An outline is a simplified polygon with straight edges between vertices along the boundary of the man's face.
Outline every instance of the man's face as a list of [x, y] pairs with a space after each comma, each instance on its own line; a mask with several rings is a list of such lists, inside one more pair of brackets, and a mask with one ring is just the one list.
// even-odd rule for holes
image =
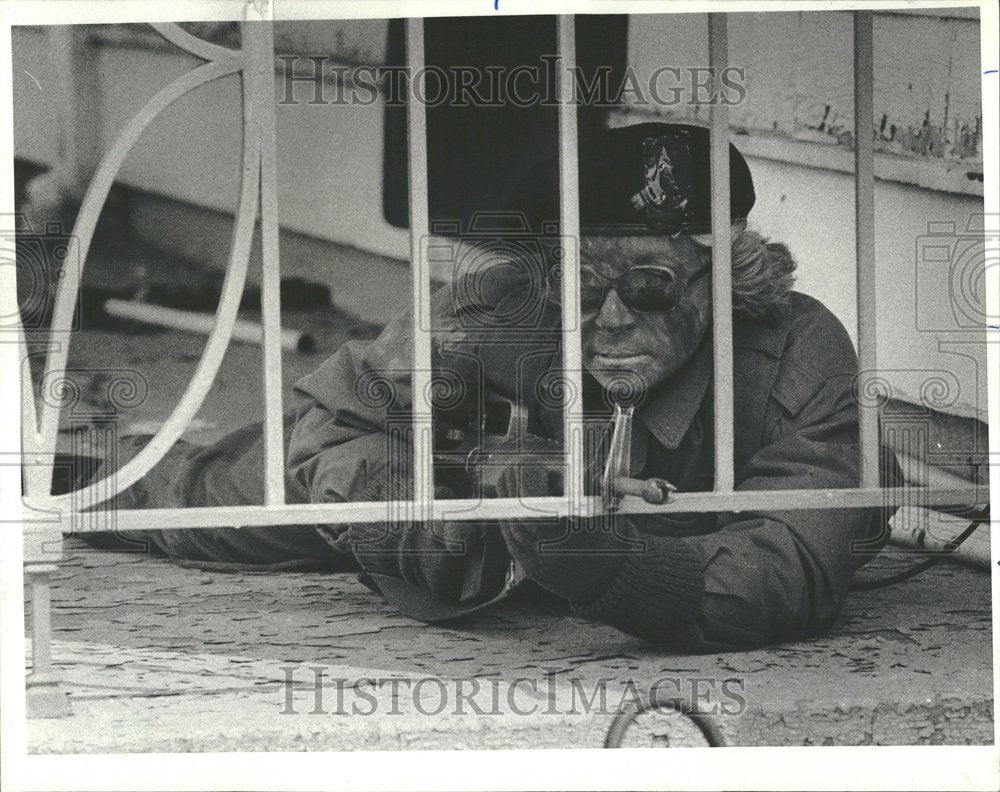
[[605, 388], [623, 377], [639, 377], [647, 390], [656, 386], [679, 368], [701, 344], [710, 316], [710, 278], [694, 276], [705, 271], [709, 261], [690, 240], [682, 236], [674, 240], [664, 237], [636, 236], [632, 237], [583, 237], [581, 247], [581, 279], [591, 278], [588, 270], [598, 275], [598, 280], [617, 278], [634, 266], [669, 269], [680, 281], [691, 281], [673, 310], [654, 313], [641, 312], [628, 307], [616, 290], [610, 289], [599, 307], [582, 310], [582, 347], [584, 365]]

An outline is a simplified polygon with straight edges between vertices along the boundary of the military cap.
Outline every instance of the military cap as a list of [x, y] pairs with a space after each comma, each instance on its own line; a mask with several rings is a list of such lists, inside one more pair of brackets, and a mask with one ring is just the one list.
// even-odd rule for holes
[[[587, 236], [707, 234], [711, 231], [710, 137], [708, 129], [690, 125], [653, 122], [603, 130], [579, 146], [579, 195], [581, 232]], [[559, 218], [558, 159], [552, 158], [534, 168], [515, 190], [509, 208], [526, 214], [532, 225]], [[732, 221], [745, 219], [756, 201], [753, 183], [747, 163], [738, 150], [730, 143], [730, 208]]]

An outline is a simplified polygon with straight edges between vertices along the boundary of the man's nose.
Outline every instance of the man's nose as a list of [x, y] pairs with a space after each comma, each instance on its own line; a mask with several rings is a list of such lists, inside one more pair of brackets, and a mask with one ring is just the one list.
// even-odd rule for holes
[[595, 321], [597, 327], [607, 330], [618, 330], [635, 326], [635, 314], [621, 300], [616, 290], [611, 288], [606, 296], [600, 311]]

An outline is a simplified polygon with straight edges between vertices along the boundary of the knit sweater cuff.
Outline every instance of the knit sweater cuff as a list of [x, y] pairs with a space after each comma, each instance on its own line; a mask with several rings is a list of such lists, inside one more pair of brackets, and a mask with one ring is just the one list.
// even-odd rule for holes
[[697, 621], [704, 590], [703, 563], [698, 553], [682, 539], [662, 537], [646, 537], [647, 549], [642, 555], [629, 558], [611, 584], [595, 599], [586, 603], [573, 602], [573, 609], [580, 617], [603, 622], [653, 643], [681, 648], [694, 646], [698, 641]]

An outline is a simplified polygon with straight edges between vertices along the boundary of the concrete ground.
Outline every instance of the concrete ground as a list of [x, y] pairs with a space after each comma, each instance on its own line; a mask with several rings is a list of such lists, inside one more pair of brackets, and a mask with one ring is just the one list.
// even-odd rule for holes
[[[840, 623], [828, 636], [758, 651], [695, 656], [664, 654], [611, 628], [569, 617], [551, 602], [521, 601], [500, 607], [463, 626], [427, 626], [391, 611], [350, 574], [231, 574], [185, 569], [141, 553], [100, 553], [70, 539], [53, 592], [54, 656], [72, 707], [69, 718], [29, 720], [29, 751], [38, 753], [443, 748], [600, 747], [616, 710], [658, 683], [662, 691], [701, 697], [730, 742], [742, 745], [990, 744], [994, 738], [989, 574], [944, 564], [899, 586], [851, 595]], [[627, 734], [628, 746], [705, 744], [686, 719], [655, 714], [643, 717]], [[892, 557], [877, 560], [865, 574], [882, 575], [911, 561]]]

